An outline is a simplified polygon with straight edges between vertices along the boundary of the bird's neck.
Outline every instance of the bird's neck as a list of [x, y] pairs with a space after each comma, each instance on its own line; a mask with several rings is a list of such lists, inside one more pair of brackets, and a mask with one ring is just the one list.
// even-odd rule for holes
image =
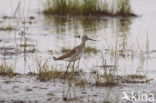
[[85, 41], [82, 41], [81, 46], [82, 44], [85, 48]]

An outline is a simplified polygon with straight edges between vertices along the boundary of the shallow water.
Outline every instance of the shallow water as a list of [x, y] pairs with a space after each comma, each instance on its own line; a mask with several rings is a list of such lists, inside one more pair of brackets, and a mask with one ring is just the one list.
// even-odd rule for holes
[[[13, 0], [7, 0], [3, 1], [0, 1], [0, 28], [5, 28], [10, 26], [17, 30], [0, 30], [0, 57], [5, 60], [9, 63], [15, 66], [15, 71], [23, 74], [28, 72], [33, 71], [37, 72], [37, 65], [36, 60], [41, 60], [43, 64], [47, 59], [49, 64], [60, 69], [65, 69], [68, 63], [64, 61], [55, 61], [51, 58], [54, 56], [58, 56], [62, 55], [61, 48], [72, 48], [80, 43], [81, 39], [75, 37], [77, 36], [88, 35], [89, 37], [97, 40], [96, 42], [88, 41], [87, 46], [95, 47], [100, 51], [96, 54], [93, 53], [89, 54], [85, 54], [83, 58], [81, 59], [79, 68], [88, 73], [93, 70], [102, 68], [97, 67], [104, 64], [103, 59], [106, 61], [107, 65], [115, 65], [116, 60], [117, 61], [118, 73], [120, 75], [134, 73], [136, 73], [136, 70], [141, 68], [141, 73], [147, 73], [148, 78], [152, 78], [155, 79], [156, 67], [156, 48], [155, 44], [156, 32], [155, 25], [156, 27], [156, 15], [155, 0], [132, 0], [132, 6], [134, 13], [138, 14], [140, 17], [130, 19], [126, 18], [104, 18], [100, 19], [84, 18], [75, 18], [55, 17], [45, 16], [41, 13], [44, 8], [43, 6], [46, 1], [38, 0]], [[118, 51], [125, 50], [125, 56], [118, 55], [117, 60], [111, 54], [111, 50], [116, 48], [116, 46]], [[142, 84], [146, 87], [145, 91], [149, 89], [147, 84]], [[135, 91], [137, 87], [136, 88], [131, 86], [130, 89]], [[155, 84], [155, 80], [151, 82], [153, 86]], [[19, 8], [16, 10], [18, 4], [19, 4]], [[132, 49], [135, 52], [132, 55]], [[24, 30], [25, 34], [22, 33]]]

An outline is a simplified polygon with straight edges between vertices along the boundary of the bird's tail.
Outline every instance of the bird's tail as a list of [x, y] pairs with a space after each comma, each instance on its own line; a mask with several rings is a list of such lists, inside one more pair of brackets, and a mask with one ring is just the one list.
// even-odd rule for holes
[[52, 58], [55, 60], [57, 60], [57, 58], [55, 57]]

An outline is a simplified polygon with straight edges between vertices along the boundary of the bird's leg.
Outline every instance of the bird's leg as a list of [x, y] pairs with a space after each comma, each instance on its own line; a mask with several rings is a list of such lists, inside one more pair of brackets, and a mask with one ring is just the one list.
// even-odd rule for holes
[[66, 70], [65, 75], [67, 74], [69, 66], [70, 66], [71, 62], [69, 62], [69, 63]]
[[74, 71], [74, 69], [75, 61], [73, 62], [72, 71]]
[[79, 57], [78, 63], [76, 67], [77, 71], [79, 68], [80, 59]]

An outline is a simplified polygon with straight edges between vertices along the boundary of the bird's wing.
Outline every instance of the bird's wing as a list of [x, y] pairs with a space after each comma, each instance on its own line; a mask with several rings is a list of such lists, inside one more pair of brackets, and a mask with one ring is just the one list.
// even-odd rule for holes
[[80, 47], [78, 46], [73, 49], [67, 52], [65, 52], [67, 53], [57, 58], [53, 58], [56, 60], [62, 60], [69, 57], [77, 52], [78, 49], [76, 49]]

